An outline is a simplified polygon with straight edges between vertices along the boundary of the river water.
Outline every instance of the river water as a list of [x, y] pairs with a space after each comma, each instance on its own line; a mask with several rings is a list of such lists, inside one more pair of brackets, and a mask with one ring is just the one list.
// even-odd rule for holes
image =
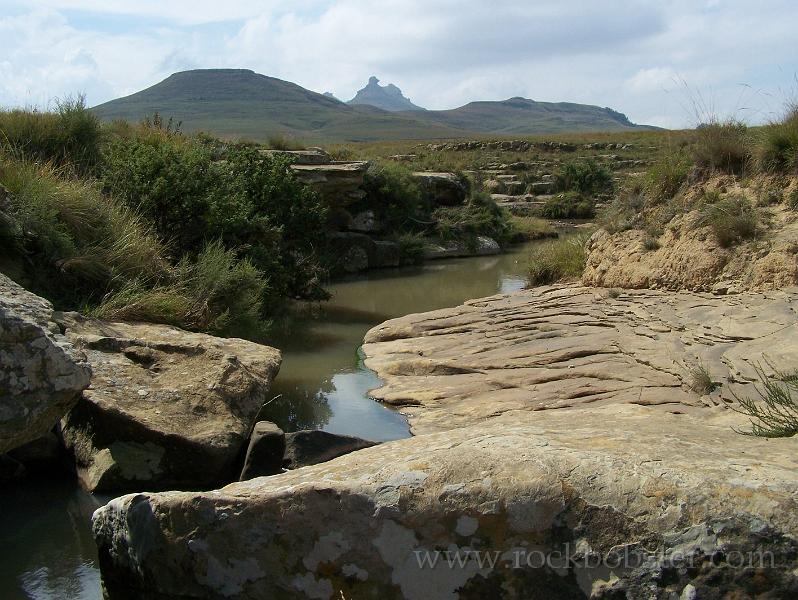
[[[398, 412], [368, 399], [367, 391], [380, 385], [375, 375], [363, 366], [359, 349], [366, 331], [381, 322], [402, 315], [458, 305], [465, 300], [523, 288], [529, 245], [520, 246], [504, 255], [436, 261], [417, 267], [376, 271], [331, 285], [332, 298], [328, 303], [306, 307], [299, 315], [283, 324], [280, 334], [271, 342], [283, 351], [283, 365], [270, 393], [273, 398], [262, 410], [261, 418], [275, 422], [286, 431], [315, 428], [380, 441], [409, 437], [407, 422]], [[16, 598], [93, 600], [101, 598], [99, 572], [89, 522], [92, 512], [110, 498], [94, 496], [80, 490], [72, 480], [29, 481], [0, 489], [0, 599], [11, 600]]]

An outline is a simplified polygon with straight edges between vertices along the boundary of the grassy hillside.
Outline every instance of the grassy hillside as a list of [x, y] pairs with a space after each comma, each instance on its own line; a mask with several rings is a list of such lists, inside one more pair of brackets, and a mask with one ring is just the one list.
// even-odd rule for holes
[[155, 112], [182, 122], [184, 131], [205, 131], [226, 138], [245, 138], [261, 141], [275, 135], [285, 135], [311, 142], [462, 138], [480, 133], [500, 135], [531, 135], [545, 133], [634, 130], [641, 127], [631, 123], [620, 113], [594, 106], [566, 103], [543, 103], [517, 98], [499, 102], [475, 102], [454, 110], [389, 112], [367, 105], [350, 105], [303, 88], [295, 84], [245, 70], [227, 69], [180, 71], [146, 90], [96, 106], [93, 110], [102, 120], [121, 119], [136, 122]]

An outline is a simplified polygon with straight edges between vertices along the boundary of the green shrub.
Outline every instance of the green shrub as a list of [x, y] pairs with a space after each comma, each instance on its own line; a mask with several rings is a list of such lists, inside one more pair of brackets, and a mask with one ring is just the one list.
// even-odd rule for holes
[[762, 171], [772, 173], [790, 173], [798, 176], [798, 105], [791, 105], [788, 110], [786, 116], [779, 122], [773, 123], [762, 128], [759, 132], [755, 150], [757, 164]]
[[99, 156], [101, 136], [101, 127], [98, 119], [85, 106], [84, 97], [73, 99], [68, 98], [57, 103], [55, 112], [41, 112], [34, 110], [20, 110], [0, 111], [0, 147], [22, 159], [53, 163], [57, 165], [69, 165], [83, 173], [89, 172], [97, 162]]
[[611, 191], [613, 187], [613, 180], [610, 172], [590, 158], [566, 163], [555, 176], [557, 189], [561, 191], [571, 191], [583, 194], [593, 194]]
[[399, 245], [400, 251], [400, 262], [404, 265], [413, 265], [420, 264], [424, 259], [426, 244], [425, 239], [420, 234], [404, 233], [396, 237], [396, 241]]
[[693, 160], [697, 167], [707, 172], [718, 171], [736, 175], [743, 175], [750, 159], [750, 142], [747, 129], [744, 123], [734, 120], [723, 122], [712, 122], [700, 125], [696, 130], [696, 138], [693, 148]]
[[293, 137], [283, 134], [274, 134], [268, 137], [267, 142], [269, 148], [276, 150], [290, 151], [291, 150], [303, 150], [307, 147], [302, 142]]
[[433, 212], [432, 216], [435, 221], [435, 232], [442, 240], [455, 241], [464, 241], [467, 245], [476, 243], [476, 236], [487, 236], [502, 244], [509, 242], [512, 233], [508, 216], [492, 199], [488, 193], [476, 193], [464, 205], [452, 207], [440, 207]]
[[371, 165], [364, 178], [364, 188], [367, 197], [360, 203], [352, 207], [351, 211], [371, 209], [388, 232], [420, 232], [431, 225], [430, 213], [431, 207], [424, 199], [417, 181], [413, 178], [412, 173], [406, 166], [395, 162], [382, 162]]
[[585, 234], [576, 234], [549, 241], [542, 242], [534, 246], [530, 254], [528, 276], [529, 284], [534, 286], [548, 284], [581, 277], [585, 267], [586, 261], [585, 245], [589, 236]]
[[557, 236], [555, 228], [546, 220], [532, 216], [524, 216], [512, 215], [508, 218], [511, 229], [510, 235], [513, 242], [517, 242], [528, 241]]
[[579, 219], [590, 218], [595, 215], [595, 205], [591, 200], [585, 197], [581, 193], [572, 191], [559, 194], [547, 199], [540, 211], [541, 216], [551, 219], [565, 219], [570, 218]]
[[751, 429], [747, 431], [736, 430], [738, 433], [761, 437], [790, 437], [798, 434], [798, 398], [793, 397], [793, 392], [798, 392], [798, 379], [794, 372], [790, 373], [775, 371], [775, 375], [767, 375], [760, 365], [756, 369], [761, 387], [755, 387], [760, 400], [749, 398], [742, 398], [735, 396], [740, 404], [740, 409], [734, 409], [750, 418]]
[[728, 247], [757, 236], [760, 230], [760, 217], [756, 208], [752, 206], [747, 198], [740, 196], [733, 196], [709, 204], [702, 209], [698, 224], [710, 226], [718, 243], [721, 247]]
[[220, 239], [227, 248], [240, 249], [256, 268], [270, 277], [263, 296], [267, 309], [276, 308], [285, 297], [324, 298], [325, 293], [322, 287], [326, 272], [322, 265], [326, 236], [326, 207], [313, 191], [296, 180], [287, 157], [263, 154], [253, 147], [239, 145], [227, 150], [222, 161], [217, 160], [218, 149], [202, 141], [154, 128], [142, 128], [129, 137], [117, 137], [107, 144], [103, 152], [102, 178], [106, 191], [119, 197], [151, 220], [162, 238], [168, 240], [179, 255], [198, 253], [207, 240]]

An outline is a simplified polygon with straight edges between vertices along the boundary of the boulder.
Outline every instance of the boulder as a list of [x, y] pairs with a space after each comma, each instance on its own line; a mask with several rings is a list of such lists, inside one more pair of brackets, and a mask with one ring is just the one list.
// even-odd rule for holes
[[369, 163], [364, 161], [340, 162], [326, 164], [295, 164], [291, 167], [299, 181], [314, 188], [330, 206], [346, 206], [365, 197], [366, 193], [362, 188]]
[[85, 353], [93, 370], [91, 386], [62, 422], [63, 441], [74, 456], [80, 481], [89, 491], [104, 492], [137, 489], [153, 489], [212, 486], [237, 477], [240, 455], [280, 364], [280, 353], [275, 349], [239, 339], [223, 339], [162, 325], [102, 322], [72, 313], [60, 317], [68, 338]]
[[304, 430], [286, 434], [285, 439], [285, 454], [283, 464], [284, 468], [293, 469], [325, 462], [349, 453], [376, 445], [375, 442], [356, 437], [331, 433], [319, 430]]
[[430, 242], [425, 246], [424, 258], [428, 260], [447, 258], [479, 256], [483, 256], [499, 254], [501, 252], [501, 248], [495, 240], [486, 236], [477, 236], [471, 243], [461, 242]]
[[26, 472], [48, 474], [48, 475], [71, 471], [71, 467], [68, 463], [66, 454], [57, 435], [51, 431], [43, 436], [10, 451], [7, 455], [25, 466]]
[[27, 291], [0, 273], [0, 454], [46, 434], [77, 401], [81, 391], [88, 386], [91, 371], [83, 356], [68, 342], [52, 319], [53, 309], [49, 302]]
[[368, 269], [399, 266], [401, 259], [401, 250], [398, 243], [391, 241], [375, 240], [369, 236], [362, 233], [350, 232], [332, 232], [329, 239], [331, 254], [334, 261], [331, 269], [333, 274], [338, 275], [357, 273]]
[[366, 210], [358, 213], [354, 216], [348, 228], [352, 231], [360, 233], [376, 233], [382, 230], [383, 227], [373, 210]]
[[422, 193], [433, 205], [444, 206], [456, 206], [464, 203], [468, 192], [467, 188], [461, 180], [453, 173], [424, 172], [414, 172], [412, 175], [421, 188]]
[[286, 446], [285, 433], [276, 424], [266, 421], [259, 421], [253, 428], [240, 478], [241, 481], [264, 475], [273, 475], [281, 472]]
[[738, 435], [723, 420], [701, 419], [638, 405], [611, 405], [542, 412], [517, 411], [471, 426], [378, 445], [331, 461], [280, 475], [236, 483], [213, 492], [138, 493], [117, 498], [95, 512], [92, 524], [105, 588], [110, 599], [135, 597], [252, 599], [259, 598], [305, 599], [376, 598], [412, 600], [570, 598], [750, 598], [762, 593], [774, 598], [793, 598], [798, 592], [798, 439], [763, 440]]

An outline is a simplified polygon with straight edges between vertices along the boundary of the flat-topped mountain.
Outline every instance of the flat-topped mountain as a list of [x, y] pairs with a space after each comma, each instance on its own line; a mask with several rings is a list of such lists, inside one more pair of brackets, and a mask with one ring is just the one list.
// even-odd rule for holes
[[[517, 98], [496, 102], [474, 102], [452, 110], [425, 110], [412, 104], [396, 86], [380, 86], [376, 77], [348, 104], [328, 95], [316, 93], [293, 83], [242, 69], [203, 69], [175, 73], [159, 83], [137, 93], [96, 106], [92, 110], [103, 120], [119, 119], [136, 122], [156, 112], [181, 122], [185, 131], [205, 131], [226, 138], [244, 138], [262, 141], [273, 135], [290, 135], [308, 142], [460, 138], [482, 133], [486, 134], [529, 135], [566, 132], [611, 131], [650, 128], [631, 123], [624, 115], [610, 109], [571, 103], [547, 103]], [[388, 109], [368, 103], [354, 102], [374, 94], [391, 99], [395, 108]]]
[[393, 84], [389, 84], [386, 86], [380, 86], [379, 79], [375, 76], [371, 76], [366, 86], [358, 91], [353, 99], [348, 101], [349, 105], [365, 104], [377, 107], [387, 111], [395, 112], [400, 111], [424, 111], [425, 109], [414, 104], [407, 98], [403, 94], [401, 90]]

